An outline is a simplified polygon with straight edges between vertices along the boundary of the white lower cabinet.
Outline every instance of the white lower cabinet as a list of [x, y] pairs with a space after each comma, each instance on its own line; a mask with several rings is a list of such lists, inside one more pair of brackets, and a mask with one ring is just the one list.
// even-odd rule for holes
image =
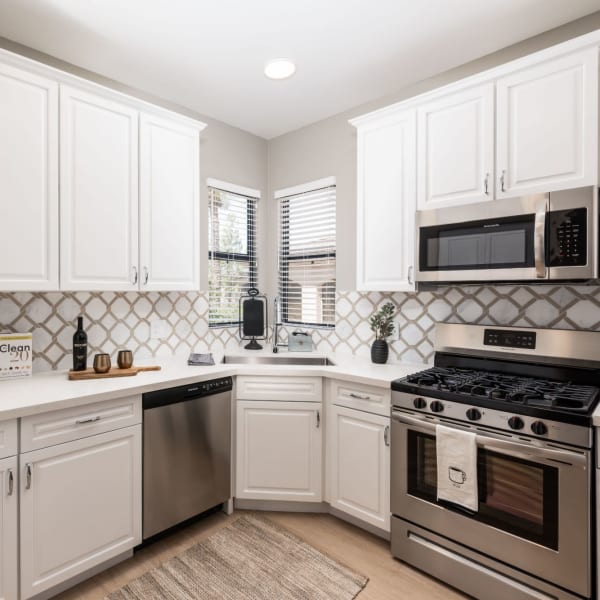
[[20, 454], [21, 599], [29, 598], [125, 552], [141, 542], [141, 424], [128, 427]]
[[0, 559], [0, 600], [18, 600], [18, 567], [17, 563], [18, 551], [18, 534], [17, 530], [18, 510], [17, 457], [14, 456], [0, 460]]
[[322, 435], [320, 402], [278, 401], [243, 401], [237, 400], [237, 452], [236, 475], [236, 497], [241, 499], [280, 500], [318, 502], [322, 501]]
[[389, 444], [390, 418], [361, 411], [333, 405], [328, 414], [328, 440], [327, 444], [329, 456], [329, 498], [331, 506], [356, 518], [386, 531], [390, 531], [390, 449]]

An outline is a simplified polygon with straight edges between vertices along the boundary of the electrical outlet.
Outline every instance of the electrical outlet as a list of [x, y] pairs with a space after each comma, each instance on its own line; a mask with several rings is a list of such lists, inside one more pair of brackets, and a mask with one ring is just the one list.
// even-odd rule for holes
[[151, 339], [165, 339], [167, 336], [167, 324], [166, 320], [162, 319], [152, 319], [150, 326], [150, 335]]

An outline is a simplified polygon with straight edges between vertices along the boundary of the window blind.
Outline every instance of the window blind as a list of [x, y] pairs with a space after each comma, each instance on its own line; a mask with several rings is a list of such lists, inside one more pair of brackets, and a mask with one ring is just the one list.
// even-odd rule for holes
[[209, 326], [237, 326], [239, 322], [239, 296], [245, 294], [249, 288], [257, 285], [256, 234], [256, 211], [257, 199], [211, 187], [208, 187], [209, 201]]
[[336, 254], [336, 186], [331, 186], [284, 197], [279, 199], [280, 227], [279, 254], [279, 290], [282, 322], [286, 324], [331, 327], [335, 326]]

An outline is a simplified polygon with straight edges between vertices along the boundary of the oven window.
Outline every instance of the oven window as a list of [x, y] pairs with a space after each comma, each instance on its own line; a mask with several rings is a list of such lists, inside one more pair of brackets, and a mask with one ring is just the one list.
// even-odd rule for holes
[[533, 242], [534, 228], [534, 214], [488, 220], [468, 222], [464, 223], [420, 228], [420, 238], [419, 261], [421, 271], [456, 270], [467, 270], [497, 268], [525, 268], [534, 266]]
[[[478, 477], [479, 511], [471, 518], [553, 549], [558, 550], [558, 469], [490, 451], [478, 449]], [[434, 436], [408, 430], [408, 493], [428, 501], [437, 502], [436, 440]]]

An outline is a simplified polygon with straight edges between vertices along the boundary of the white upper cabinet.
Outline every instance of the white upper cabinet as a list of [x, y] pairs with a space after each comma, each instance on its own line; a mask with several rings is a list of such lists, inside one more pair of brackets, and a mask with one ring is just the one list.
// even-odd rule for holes
[[140, 120], [140, 284], [141, 290], [199, 290], [199, 218], [199, 132], [197, 128], [189, 127], [152, 115], [142, 114]]
[[417, 108], [418, 149], [417, 153], [418, 175], [418, 209], [422, 210], [493, 199], [494, 129], [494, 86], [492, 82], [440, 97]]
[[67, 86], [61, 86], [60, 108], [61, 262], [61, 288], [65, 290], [105, 290], [120, 291], [137, 289], [138, 274], [138, 112], [128, 106]]
[[0, 290], [57, 290], [59, 285], [58, 222], [58, 85], [50, 80], [7, 65], [0, 64], [0, 222], [2, 226], [2, 251], [0, 255]]
[[358, 129], [357, 251], [357, 290], [398, 291], [414, 290], [414, 215], [416, 207], [416, 114], [414, 110], [380, 116], [373, 115], [351, 121]]
[[527, 193], [544, 192], [597, 184], [598, 180], [598, 47], [585, 50], [543, 62], [497, 80], [497, 143], [496, 194], [497, 198], [517, 196]]

